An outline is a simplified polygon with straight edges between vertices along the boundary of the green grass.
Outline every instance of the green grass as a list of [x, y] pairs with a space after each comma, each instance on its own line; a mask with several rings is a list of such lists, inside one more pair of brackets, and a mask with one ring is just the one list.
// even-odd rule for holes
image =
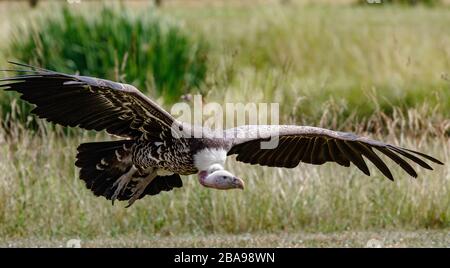
[[[272, 246], [276, 245], [309, 246], [360, 246], [379, 232], [388, 245], [420, 246], [447, 245], [450, 225], [450, 165], [439, 166], [433, 171], [419, 170], [419, 179], [413, 179], [398, 168], [392, 168], [396, 182], [390, 182], [373, 168], [371, 177], [366, 177], [354, 167], [348, 169], [330, 164], [319, 166], [302, 165], [293, 170], [252, 167], [229, 160], [228, 167], [245, 180], [247, 188], [243, 191], [214, 191], [200, 186], [195, 176], [184, 178], [184, 188], [143, 199], [127, 210], [124, 204], [113, 206], [104, 199], [95, 197], [84, 187], [73, 164], [79, 142], [107, 139], [104, 134], [77, 132], [69, 138], [61, 134], [60, 129], [39, 122], [37, 133], [15, 123], [7, 132], [0, 132], [0, 245], [55, 246], [70, 238], [80, 237], [89, 246], [164, 246], [169, 245], [202, 246]], [[334, 6], [297, 4], [287, 4], [204, 6], [167, 6], [156, 12], [158, 16], [168, 17], [183, 25], [182, 29], [195, 37], [202, 36], [209, 45], [205, 82], [191, 92], [204, 92], [206, 101], [227, 102], [279, 102], [283, 123], [307, 124], [352, 131], [430, 154], [447, 163], [450, 158], [450, 84], [448, 80], [450, 67], [450, 11], [447, 7], [431, 8], [419, 7], [403, 9], [397, 6], [378, 9], [352, 5]], [[17, 5], [9, 4], [0, 13], [11, 19], [0, 22], [1, 29], [16, 29], [10, 25], [19, 21]], [[28, 23], [38, 19], [48, 6], [43, 2], [36, 10], [25, 12]], [[0, 44], [0, 66], [9, 57], [6, 53], [9, 44]], [[83, 2], [79, 11], [92, 10], [99, 5]], [[132, 18], [144, 13], [131, 9]], [[147, 238], [135, 243], [133, 237]], [[0, 33], [8, 39], [8, 31]]]
[[[208, 20], [204, 32], [211, 28], [220, 27], [220, 36], [211, 36], [210, 40], [220, 40], [210, 46], [218, 50], [219, 59], [215, 66], [225, 66], [212, 77], [212, 81], [225, 81], [216, 87], [212, 86], [211, 100], [220, 99], [225, 95], [227, 101], [249, 100], [282, 102], [283, 115], [292, 112], [293, 119], [317, 124], [320, 120], [327, 102], [335, 100], [342, 102], [339, 122], [344, 122], [350, 113], [354, 113], [362, 121], [379, 109], [390, 116], [395, 105], [404, 110], [428, 103], [430, 107], [437, 107], [439, 114], [450, 119], [450, 82], [441, 78], [449, 73], [450, 65], [450, 51], [448, 47], [450, 32], [447, 26], [450, 22], [449, 8], [435, 9], [424, 8], [404, 9], [396, 7], [382, 9], [348, 6], [293, 6], [277, 6], [248, 8], [244, 7], [221, 10], [196, 20]], [[378, 107], [372, 102], [377, 99]], [[226, 28], [222, 23], [228, 21]]]
[[[449, 230], [438, 230], [431, 231], [427, 230], [409, 231], [395, 231], [379, 230], [377, 231], [349, 231], [334, 233], [307, 233], [303, 232], [293, 233], [278, 233], [266, 234], [250, 233], [238, 235], [220, 234], [215, 234], [202, 236], [192, 235], [162, 236], [158, 235], [152, 236], [144, 236], [130, 235], [115, 237], [116, 238], [102, 237], [93, 239], [81, 240], [80, 243], [81, 247], [144, 247], [148, 248], [159, 247], [218, 247], [222, 248], [245, 247], [263, 247], [267, 248], [284, 247], [366, 247], [370, 248], [377, 247], [395, 248], [414, 247], [448, 247], [450, 244], [450, 235]], [[15, 239], [5, 240], [0, 240], [0, 247], [67, 247], [67, 242], [71, 239], [77, 239], [76, 236], [56, 239], [47, 240], [32, 238]]]
[[[61, 139], [51, 131], [46, 137], [23, 134], [9, 138], [1, 135], [0, 152], [1, 158], [0, 173], [0, 237], [26, 237], [36, 235], [45, 238], [65, 236], [79, 236], [83, 238], [93, 238], [103, 235], [113, 237], [133, 233], [145, 235], [191, 233], [189, 234], [267, 232], [303, 230], [313, 232], [325, 232], [390, 228], [422, 229], [427, 228], [450, 228], [450, 170], [448, 165], [436, 167], [434, 171], [419, 170], [419, 179], [414, 179], [390, 163], [396, 182], [390, 182], [373, 168], [371, 177], [367, 177], [354, 167], [349, 169], [331, 164], [320, 166], [301, 165], [294, 169], [281, 169], [262, 167], [250, 167], [229, 158], [228, 168], [246, 181], [246, 189], [242, 191], [220, 191], [208, 189], [200, 186], [195, 176], [184, 177], [184, 188], [141, 200], [127, 210], [124, 204], [112, 206], [110, 201], [95, 197], [85, 187], [73, 165], [78, 142], [105, 139], [101, 134], [97, 138], [87, 135], [80, 139]], [[428, 153], [448, 163], [450, 156], [448, 139], [443, 137], [419, 141], [408, 137], [402, 137], [397, 141], [384, 137], [384, 140]]]

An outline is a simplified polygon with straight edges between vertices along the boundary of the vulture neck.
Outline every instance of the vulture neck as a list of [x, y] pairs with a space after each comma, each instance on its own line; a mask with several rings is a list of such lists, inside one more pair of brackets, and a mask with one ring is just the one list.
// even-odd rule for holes
[[209, 175], [215, 171], [224, 169], [224, 164], [226, 159], [227, 153], [225, 149], [219, 148], [207, 148], [201, 150], [194, 155], [194, 164], [199, 171], [198, 176], [199, 174], [199, 182], [204, 186], [208, 187], [209, 183], [205, 180]]
[[211, 173], [216, 170], [223, 169], [227, 155], [227, 151], [222, 148], [207, 148], [201, 150], [194, 155], [194, 163], [195, 167], [199, 170], [199, 172], [205, 171]]

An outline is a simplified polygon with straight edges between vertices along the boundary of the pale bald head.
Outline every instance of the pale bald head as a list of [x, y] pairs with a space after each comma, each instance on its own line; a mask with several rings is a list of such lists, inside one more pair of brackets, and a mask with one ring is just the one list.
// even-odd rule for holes
[[225, 170], [217, 170], [211, 173], [205, 171], [199, 172], [199, 179], [201, 184], [206, 187], [224, 190], [231, 189], [244, 189], [244, 182], [239, 178], [235, 176], [231, 173]]
[[200, 183], [204, 186], [211, 188], [224, 190], [229, 189], [244, 189], [244, 182], [239, 178], [235, 176], [230, 172], [224, 169], [224, 165], [226, 158], [226, 151], [223, 149], [206, 149], [201, 151], [194, 156], [195, 165], [200, 172], [198, 174]]

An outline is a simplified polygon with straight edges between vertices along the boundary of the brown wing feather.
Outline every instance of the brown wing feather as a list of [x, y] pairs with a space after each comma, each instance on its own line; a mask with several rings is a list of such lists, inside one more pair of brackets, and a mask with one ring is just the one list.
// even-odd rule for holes
[[85, 76], [71, 75], [26, 66], [31, 68], [27, 73], [14, 77], [1, 79], [0, 87], [8, 91], [15, 91], [21, 93], [21, 98], [37, 106], [32, 112], [40, 117], [61, 125], [73, 127], [77, 126], [89, 130], [105, 130], [111, 134], [128, 137], [138, 137], [144, 135], [157, 137], [161, 131], [170, 129], [175, 120], [174, 118], [134, 87], [130, 85]]
[[[388, 179], [393, 180], [392, 173], [380, 157], [374, 152], [373, 148], [386, 155], [399, 165], [411, 176], [417, 177], [417, 173], [401, 155], [427, 169], [432, 169], [421, 157], [438, 164], [444, 163], [428, 155], [355, 135], [350, 133], [338, 132], [320, 128], [303, 126], [244, 126], [226, 130], [225, 137], [244, 137], [230, 139], [231, 147], [227, 155], [237, 154], [237, 160], [247, 163], [271, 166], [293, 168], [301, 162], [319, 165], [329, 162], [334, 162], [347, 167], [352, 163], [364, 173], [370, 175], [369, 169], [364, 159], [371, 161]], [[266, 141], [272, 137], [279, 137], [278, 147], [271, 149], [261, 149], [261, 142]]]

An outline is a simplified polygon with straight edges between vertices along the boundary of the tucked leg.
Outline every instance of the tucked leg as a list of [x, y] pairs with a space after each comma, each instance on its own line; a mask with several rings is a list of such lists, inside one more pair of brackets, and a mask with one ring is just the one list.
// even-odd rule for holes
[[119, 195], [121, 193], [125, 190], [128, 184], [131, 180], [133, 176], [137, 171], [138, 169], [133, 165], [132, 165], [129, 171], [120, 177], [114, 182], [113, 187], [116, 187], [116, 189], [112, 197], [111, 198], [113, 205], [115, 200]]
[[132, 197], [129, 199], [128, 204], [126, 207], [130, 207], [141, 195], [149, 184], [156, 178], [157, 174], [157, 172], [151, 172], [149, 175], [139, 181], [136, 185], [132, 190]]

